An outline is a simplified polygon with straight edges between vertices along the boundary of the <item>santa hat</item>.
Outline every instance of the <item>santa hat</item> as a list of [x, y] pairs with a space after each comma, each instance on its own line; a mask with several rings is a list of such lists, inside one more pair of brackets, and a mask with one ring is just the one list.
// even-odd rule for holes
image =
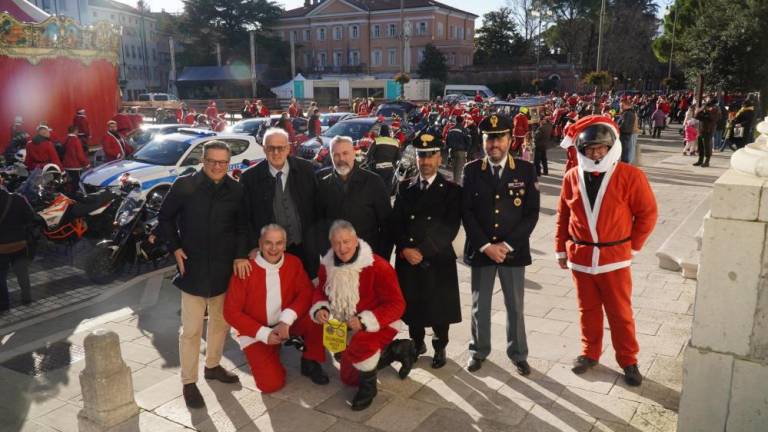
[[79, 108], [78, 110], [77, 108], [76, 114], [84, 115], [85, 113], [85, 109], [83, 108]]
[[617, 125], [609, 116], [603, 115], [590, 115], [582, 118], [572, 124], [567, 125], [563, 132], [564, 136], [560, 146], [565, 149], [576, 145], [577, 137], [588, 127], [599, 124], [609, 127], [614, 132], [615, 140], [608, 153], [601, 161], [593, 161], [585, 156], [581, 152], [577, 152], [578, 164], [579, 168], [583, 171], [592, 172], [605, 172], [612, 168], [620, 158], [621, 154], [621, 142], [619, 138], [619, 130]]

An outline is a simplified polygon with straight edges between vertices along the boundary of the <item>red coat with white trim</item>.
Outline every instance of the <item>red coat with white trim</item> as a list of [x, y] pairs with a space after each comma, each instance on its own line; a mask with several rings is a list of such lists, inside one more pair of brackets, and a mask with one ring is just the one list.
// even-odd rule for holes
[[[261, 258], [251, 261], [251, 274], [243, 280], [233, 273], [229, 282], [223, 310], [224, 318], [240, 335], [258, 339], [257, 333], [272, 332], [271, 327], [282, 321], [290, 325], [299, 317], [304, 316], [309, 309], [313, 293], [313, 286], [301, 262], [296, 256], [286, 253], [281, 263], [271, 265]], [[277, 270], [279, 278], [279, 298], [268, 296], [270, 285], [269, 271]]]
[[[593, 219], [588, 217], [587, 209], [590, 205], [583, 179], [581, 169], [571, 169], [564, 176], [557, 213], [555, 240], [555, 248], [558, 258], [567, 257], [570, 266], [573, 270], [593, 274], [604, 273], [629, 266], [633, 253], [640, 251], [654, 228], [658, 212], [654, 194], [643, 171], [629, 164], [618, 162], [614, 168], [606, 173], [594, 205], [598, 212]], [[619, 241], [627, 238], [631, 240], [612, 246], [598, 247], [574, 244], [573, 239], [593, 243], [605, 243]]]
[[78, 128], [78, 134], [87, 138], [89, 138], [91, 134], [88, 120], [86, 116], [78, 114], [74, 117], [73, 121], [73, 125]]
[[106, 133], [102, 139], [101, 143], [105, 158], [106, 161], [111, 161], [119, 159], [123, 159], [128, 155], [133, 154], [133, 148], [126, 142], [121, 135], [119, 139], [111, 133]]
[[359, 243], [360, 251], [355, 262], [341, 266], [336, 266], [334, 262], [334, 254], [332, 249], [322, 258], [318, 276], [318, 284], [313, 297], [313, 305], [310, 309], [310, 315], [314, 321], [314, 313], [321, 308], [328, 308], [335, 318], [347, 319], [339, 316], [336, 305], [329, 299], [329, 291], [335, 287], [326, 287], [326, 281], [335, 279], [334, 275], [329, 276], [329, 272], [336, 272], [340, 269], [352, 269], [358, 271], [358, 285], [359, 299], [354, 314], [359, 316], [362, 323], [368, 332], [375, 332], [400, 320], [405, 310], [405, 301], [400, 288], [396, 272], [388, 262], [373, 253], [370, 246], [360, 238]]

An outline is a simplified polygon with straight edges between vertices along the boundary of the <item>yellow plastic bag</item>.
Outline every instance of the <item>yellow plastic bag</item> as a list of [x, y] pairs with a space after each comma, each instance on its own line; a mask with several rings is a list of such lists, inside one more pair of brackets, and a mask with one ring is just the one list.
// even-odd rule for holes
[[328, 351], [334, 354], [345, 350], [347, 345], [347, 324], [331, 318], [328, 322], [323, 325], [323, 346], [328, 349]]

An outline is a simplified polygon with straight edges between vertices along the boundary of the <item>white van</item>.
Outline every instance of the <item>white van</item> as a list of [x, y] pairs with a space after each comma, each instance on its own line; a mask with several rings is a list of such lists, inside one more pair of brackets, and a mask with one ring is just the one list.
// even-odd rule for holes
[[445, 88], [443, 97], [451, 95], [457, 95], [466, 96], [471, 99], [475, 97], [475, 96], [478, 91], [485, 101], [489, 98], [496, 96], [487, 86], [481, 85], [446, 85]]

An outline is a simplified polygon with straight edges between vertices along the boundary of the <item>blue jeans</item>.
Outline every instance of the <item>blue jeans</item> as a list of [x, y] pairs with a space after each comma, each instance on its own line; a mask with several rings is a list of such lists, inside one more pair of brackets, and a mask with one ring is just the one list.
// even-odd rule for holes
[[719, 151], [723, 151], [725, 147], [725, 141], [723, 138], [723, 130], [715, 130], [714, 135], [713, 142], [715, 150], [716, 149]]
[[632, 163], [635, 158], [635, 143], [637, 138], [637, 134], [621, 134], [620, 139], [622, 148], [621, 155], [621, 161], [627, 163]]

